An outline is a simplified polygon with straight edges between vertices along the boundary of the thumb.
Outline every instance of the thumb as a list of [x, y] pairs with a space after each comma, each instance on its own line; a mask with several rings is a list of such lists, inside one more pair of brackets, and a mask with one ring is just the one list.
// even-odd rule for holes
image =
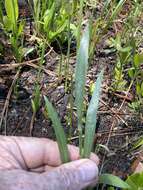
[[82, 160], [78, 160], [68, 163], [64, 164], [50, 172], [45, 172], [45, 173], [41, 175], [43, 182], [43, 189], [52, 190], [78, 190], [76, 189], [80, 190], [90, 185], [96, 184], [98, 180], [98, 168], [96, 164], [92, 161], [88, 159], [80, 159]]

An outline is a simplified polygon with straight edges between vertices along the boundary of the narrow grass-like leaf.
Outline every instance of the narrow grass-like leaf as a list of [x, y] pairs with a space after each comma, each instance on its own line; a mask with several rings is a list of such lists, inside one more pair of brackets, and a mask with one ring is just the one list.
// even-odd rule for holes
[[83, 13], [84, 4], [84, 0], [80, 0], [79, 2], [80, 2], [79, 12], [78, 21], [77, 34], [77, 46], [79, 49], [80, 44], [81, 34], [82, 25]]
[[104, 4], [103, 10], [103, 14], [108, 8], [108, 7], [111, 2], [111, 0], [106, 0]]
[[89, 42], [89, 27], [88, 25], [85, 31], [81, 40], [79, 50], [77, 52], [77, 60], [75, 74], [75, 102], [77, 109], [78, 126], [79, 134], [79, 143], [80, 151], [82, 148], [82, 141], [81, 143], [82, 135], [82, 117], [83, 105], [85, 90], [85, 85], [87, 72], [88, 66], [88, 60]]
[[63, 163], [69, 162], [70, 160], [69, 161], [69, 156], [67, 144], [66, 137], [62, 126], [59, 118], [57, 113], [52, 104], [51, 104], [46, 96], [44, 96], [45, 104], [45, 106], [48, 116], [51, 120], [53, 124], [53, 126], [55, 133], [59, 148], [61, 159]]
[[126, 189], [130, 189], [130, 186], [125, 182], [118, 177], [110, 174], [103, 174], [99, 176], [99, 183], [104, 184], [105, 184], [121, 188]]
[[97, 113], [99, 102], [100, 95], [101, 91], [101, 88], [103, 76], [103, 70], [102, 70], [97, 79], [95, 87], [90, 103], [87, 111], [86, 120], [85, 133], [84, 146], [83, 157], [86, 158], [90, 157], [90, 152], [91, 154], [94, 139], [95, 129], [96, 127]]
[[143, 145], [143, 137], [142, 137], [136, 142], [134, 143], [136, 144], [134, 144], [132, 149], [136, 149]]
[[110, 18], [110, 21], [113, 21], [120, 11], [121, 11], [122, 7], [126, 1], [127, 0], [120, 0], [116, 7], [115, 8]]

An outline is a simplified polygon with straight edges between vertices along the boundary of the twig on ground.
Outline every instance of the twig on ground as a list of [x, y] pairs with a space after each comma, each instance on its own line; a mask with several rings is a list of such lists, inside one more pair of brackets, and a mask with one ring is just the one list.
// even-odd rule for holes
[[33, 112], [30, 124], [30, 136], [32, 136], [33, 129], [34, 125], [34, 122], [36, 114], [37, 113]]
[[128, 127], [128, 125], [121, 116], [118, 115], [118, 113], [108, 106], [104, 101], [100, 99], [100, 102], [106, 106], [111, 112], [115, 114], [115, 116], [119, 119]]
[[2, 124], [5, 117], [5, 136], [7, 131], [6, 122], [7, 116], [9, 103], [12, 92], [18, 78], [20, 73], [20, 68], [19, 68], [15, 76], [11, 85], [8, 93], [6, 98], [3, 110], [1, 115], [0, 124], [0, 128], [2, 131]]
[[128, 97], [128, 94], [133, 84], [134, 80], [132, 80], [127, 91], [126, 96], [125, 96], [121, 105], [118, 110], [119, 112], [121, 110], [125, 102], [127, 97]]
[[[0, 67], [0, 72], [8, 71], [14, 69], [18, 67], [27, 66], [34, 67], [32, 68], [39, 69], [39, 65], [36, 64], [40, 61], [41, 58], [37, 58], [29, 61], [26, 61], [21, 63], [7, 64], [1, 64]], [[54, 72], [46, 69], [42, 66], [43, 67], [41, 67], [44, 72], [49, 75], [54, 76], [56, 75]], [[51, 48], [49, 52], [48, 52], [43, 56], [45, 57], [49, 55], [53, 49]]]
[[[107, 148], [111, 137], [111, 135], [115, 125], [115, 119], [114, 119], [110, 128], [109, 134], [108, 137], [106, 144]], [[103, 158], [101, 162], [100, 173], [101, 175], [103, 168], [104, 164], [106, 155], [105, 151], [103, 157]]]

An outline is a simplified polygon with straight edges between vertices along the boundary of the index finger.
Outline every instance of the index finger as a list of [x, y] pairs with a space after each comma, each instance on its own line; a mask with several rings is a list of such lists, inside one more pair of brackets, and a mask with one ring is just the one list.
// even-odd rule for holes
[[[44, 138], [24, 137], [7, 137], [1, 136], [0, 139], [0, 150], [2, 145], [3, 149], [5, 146], [5, 151], [7, 151], [10, 156], [16, 161], [20, 162], [21, 166], [25, 169], [32, 169], [47, 165], [55, 167], [60, 165], [61, 163], [60, 155], [59, 150], [57, 143], [51, 140]], [[76, 160], [80, 158], [79, 153], [79, 149], [76, 147], [72, 145], [68, 145], [70, 159], [71, 161]], [[98, 158], [95, 154], [91, 154], [91, 159], [98, 164]]]

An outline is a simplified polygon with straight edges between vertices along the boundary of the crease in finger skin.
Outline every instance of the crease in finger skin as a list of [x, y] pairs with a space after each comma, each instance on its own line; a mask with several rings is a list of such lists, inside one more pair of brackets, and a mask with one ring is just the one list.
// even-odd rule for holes
[[49, 172], [55, 169], [57, 167], [47, 166], [49, 165], [45, 165], [37, 168], [34, 168], [30, 169], [30, 172], [38, 173]]
[[16, 170], [10, 170], [0, 171], [0, 190], [45, 190], [43, 189], [42, 188], [42, 184], [43, 183], [39, 182], [39, 174], [28, 172], [23, 170], [19, 170], [15, 169]]
[[[17, 157], [19, 156], [14, 154], [16, 153], [13, 153], [13, 149], [12, 151], [10, 147], [12, 146], [8, 146], [11, 144], [9, 143], [14, 143], [10, 141], [10, 138], [8, 141], [3, 138], [3, 140], [1, 137], [0, 142], [0, 153], [1, 151], [0, 158], [0, 167], [1, 171], [3, 169], [19, 169], [23, 168], [21, 161], [19, 160], [22, 160]], [[13, 147], [16, 151], [17, 147], [17, 146], [13, 146]]]
[[21, 148], [18, 143], [15, 137], [14, 139], [13, 139], [15, 143], [17, 146], [19, 153], [19, 154], [21, 157], [21, 162], [23, 169], [28, 170], [29, 170], [28, 166], [26, 162], [23, 154]]
[[[96, 184], [98, 180], [98, 168], [96, 164], [92, 161], [87, 159], [81, 159], [83, 160], [79, 160], [64, 164], [58, 167], [54, 170], [50, 172], [42, 174], [41, 175], [45, 181], [49, 181], [50, 183], [48, 187], [48, 190], [56, 190], [54, 189], [63, 190], [80, 190], [88, 186], [92, 185], [92, 186]], [[47, 182], [43, 182], [43, 184], [46, 184], [46, 183]], [[45, 186], [44, 188], [46, 189], [46, 185]]]
[[23, 158], [22, 155], [22, 154], [19, 147], [17, 142], [16, 141], [16, 137], [12, 138], [14, 137], [0, 136], [0, 154], [1, 152], [0, 157], [0, 169], [23, 169], [25, 170], [27, 168]]

